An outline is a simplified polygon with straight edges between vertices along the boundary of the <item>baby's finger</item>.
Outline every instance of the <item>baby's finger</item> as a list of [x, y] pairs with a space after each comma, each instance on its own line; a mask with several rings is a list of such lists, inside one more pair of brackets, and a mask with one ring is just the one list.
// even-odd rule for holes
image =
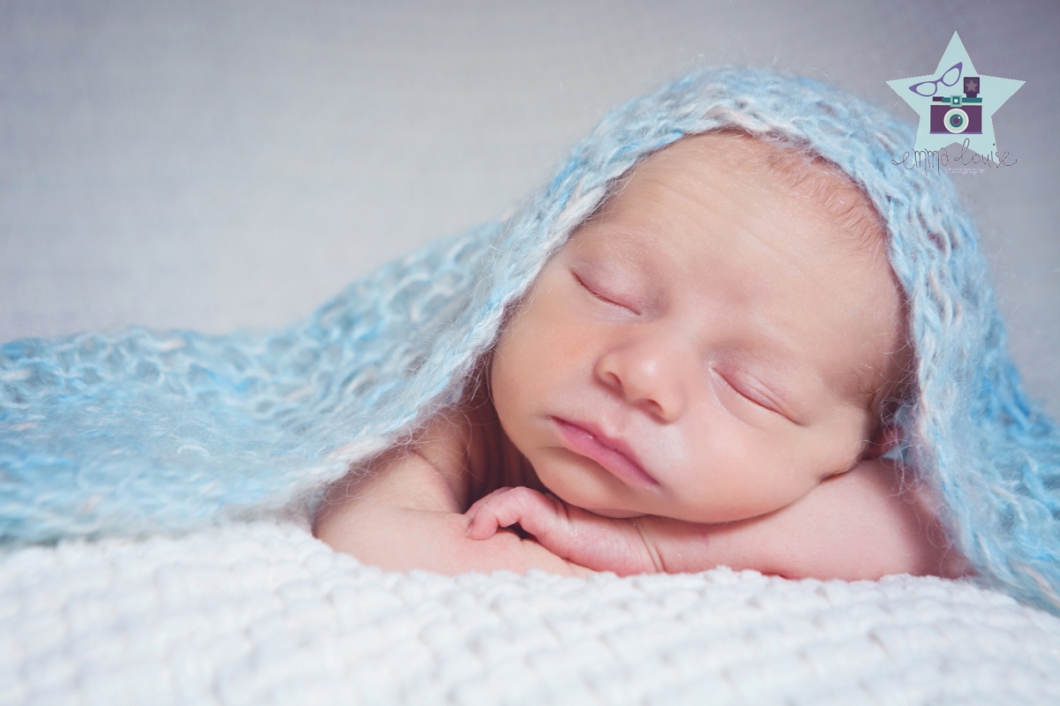
[[508, 527], [519, 523], [527, 517], [531, 510], [544, 497], [536, 491], [525, 487], [499, 489], [484, 497], [469, 509], [468, 513], [475, 511], [467, 530], [467, 536], [473, 539], [485, 539], [494, 535], [499, 527]]
[[[511, 489], [507, 487], [503, 487], [488, 494], [471, 505], [464, 514], [468, 521], [468, 525], [465, 530], [465, 535], [473, 539], [487, 539], [495, 534], [498, 528], [494, 517], [488, 513], [480, 516], [480, 510], [490, 499]], [[475, 518], [479, 518], [477, 524]]]
[[494, 497], [505, 493], [513, 489], [510, 487], [502, 487], [484, 496], [472, 504], [464, 514], [467, 517], [473, 519], [477, 513], [479, 508], [483, 506], [487, 501]]
[[477, 540], [487, 539], [493, 536], [499, 527], [504, 526], [499, 524], [496, 513], [489, 510], [490, 502], [510, 491], [511, 487], [503, 487], [488, 494], [471, 505], [465, 513], [465, 517], [469, 518], [469, 523], [465, 533], [469, 538]]

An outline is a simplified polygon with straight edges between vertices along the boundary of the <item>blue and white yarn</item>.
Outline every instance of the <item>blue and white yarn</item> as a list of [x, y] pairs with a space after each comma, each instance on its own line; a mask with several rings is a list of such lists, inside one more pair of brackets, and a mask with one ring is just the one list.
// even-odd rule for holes
[[849, 94], [808, 79], [767, 71], [727, 67], [699, 72], [610, 112], [588, 138], [578, 144], [553, 181], [509, 220], [435, 243], [359, 281], [304, 320], [274, 333], [207, 336], [185, 331], [155, 333], [136, 328], [114, 336], [81, 334], [50, 341], [22, 340], [0, 346], [0, 541], [7, 546], [72, 537], [188, 530], [216, 522], [311, 506], [323, 488], [354, 464], [400, 441], [439, 407], [456, 399], [477, 358], [490, 348], [507, 306], [522, 296], [548, 257], [605, 196], [609, 184], [647, 154], [685, 136], [729, 126], [805, 148], [835, 163], [866, 191], [887, 224], [890, 262], [908, 297], [911, 335], [917, 351], [917, 397], [905, 408], [906, 456], [945, 501], [944, 520], [986, 584], [1060, 613], [1060, 430], [1026, 398], [1005, 346], [1005, 335], [977, 246], [975, 227], [947, 177], [891, 163], [916, 142], [912, 130]]

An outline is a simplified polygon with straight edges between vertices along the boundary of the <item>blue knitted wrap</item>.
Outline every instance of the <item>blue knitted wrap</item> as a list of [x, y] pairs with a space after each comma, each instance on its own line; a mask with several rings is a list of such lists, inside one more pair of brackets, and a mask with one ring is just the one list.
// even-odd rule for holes
[[602, 200], [610, 183], [646, 155], [686, 135], [732, 126], [798, 147], [832, 161], [864, 189], [887, 225], [890, 261], [908, 299], [910, 332], [917, 353], [915, 397], [904, 407], [905, 458], [944, 499], [944, 518], [952, 536], [986, 582], [1024, 600], [1060, 613], [1060, 434], [1056, 425], [1026, 398], [1006, 348], [1006, 339], [976, 240], [976, 228], [947, 176], [894, 164], [916, 142], [913, 130], [854, 96], [812, 80], [771, 71], [726, 67], [695, 73], [612, 111], [572, 152], [552, 181], [508, 219], [430, 245], [359, 280], [305, 319], [273, 333], [209, 336], [187, 331], [152, 332], [136, 327], [116, 335], [80, 334], [52, 340], [19, 340], [0, 346], [0, 542], [9, 546], [72, 537], [185, 531], [219, 521], [311, 508], [325, 487], [357, 463], [402, 440], [439, 407], [456, 400], [477, 359], [495, 341], [506, 307], [523, 294], [550, 255]]

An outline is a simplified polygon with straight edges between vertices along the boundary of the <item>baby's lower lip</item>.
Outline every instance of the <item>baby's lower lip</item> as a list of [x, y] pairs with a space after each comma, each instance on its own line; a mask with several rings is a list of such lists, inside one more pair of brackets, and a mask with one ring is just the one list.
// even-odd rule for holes
[[608, 445], [593, 432], [577, 424], [553, 416], [553, 421], [564, 444], [571, 450], [594, 461], [613, 475], [630, 485], [658, 487], [658, 482], [634, 461], [621, 451]]

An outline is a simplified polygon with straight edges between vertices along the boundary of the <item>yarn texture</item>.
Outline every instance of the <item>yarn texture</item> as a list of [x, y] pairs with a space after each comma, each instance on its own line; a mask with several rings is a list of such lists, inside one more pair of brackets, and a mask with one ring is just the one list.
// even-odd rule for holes
[[687, 135], [730, 127], [798, 148], [833, 162], [866, 192], [886, 225], [890, 263], [908, 301], [910, 335], [916, 352], [915, 395], [900, 412], [904, 434], [901, 457], [943, 500], [942, 520], [985, 584], [1060, 614], [1060, 429], [1025, 395], [1006, 348], [1005, 333], [977, 244], [976, 229], [947, 176], [894, 163], [916, 143], [914, 130], [848, 93], [807, 78], [771, 71], [724, 66], [695, 73], [611, 111], [589, 137], [577, 144], [552, 181], [509, 218], [432, 244], [356, 282], [305, 319], [273, 333], [208, 336], [188, 331], [151, 332], [137, 327], [115, 335], [81, 334], [50, 340], [25, 339], [0, 345], [0, 543], [9, 546], [67, 538], [191, 531], [214, 523], [291, 512], [310, 513], [326, 486], [366, 459], [405, 439], [437, 409], [458, 399], [476, 361], [495, 341], [508, 306], [525, 292], [549, 256], [606, 196], [610, 184], [645, 156]]

